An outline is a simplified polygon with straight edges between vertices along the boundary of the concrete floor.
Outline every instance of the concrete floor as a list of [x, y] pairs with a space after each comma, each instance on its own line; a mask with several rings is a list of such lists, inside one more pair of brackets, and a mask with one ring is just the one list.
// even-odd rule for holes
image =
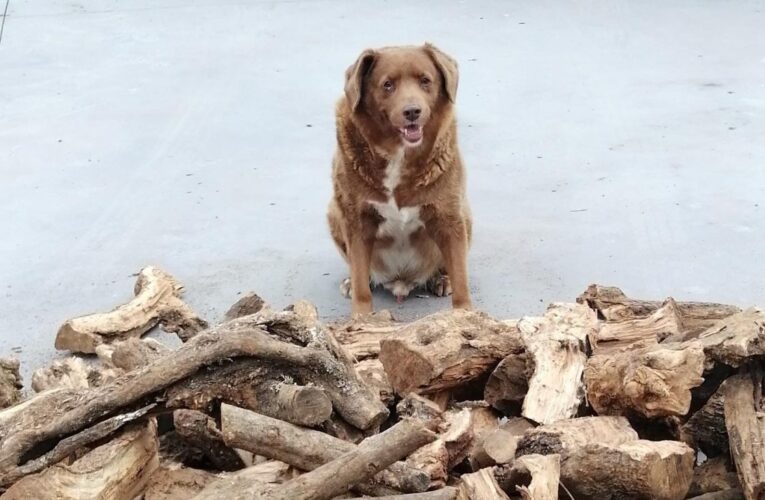
[[[53, 356], [53, 339], [60, 322], [74, 315], [106, 310], [130, 297], [136, 271], [148, 263], [161, 266], [186, 283], [189, 303], [214, 322], [240, 294], [253, 289], [279, 307], [301, 297], [313, 300], [328, 319], [345, 315], [351, 306], [337, 291], [346, 270], [328, 237], [323, 213], [330, 194], [329, 170], [334, 141], [332, 106], [342, 90], [342, 73], [364, 47], [431, 40], [460, 61], [461, 77], [458, 105], [461, 138], [475, 220], [475, 242], [469, 261], [475, 305], [503, 318], [540, 313], [549, 301], [571, 300], [591, 282], [619, 285], [632, 296], [722, 301], [741, 305], [764, 304], [765, 268], [760, 261], [765, 245], [765, 9], [759, 1], [441, 2], [347, 1], [11, 0], [0, 52], [0, 272], [0, 355], [19, 355], [26, 375]], [[413, 298], [398, 307], [385, 295], [376, 296], [376, 307], [393, 308], [400, 317], [414, 317], [448, 305], [446, 300]]]

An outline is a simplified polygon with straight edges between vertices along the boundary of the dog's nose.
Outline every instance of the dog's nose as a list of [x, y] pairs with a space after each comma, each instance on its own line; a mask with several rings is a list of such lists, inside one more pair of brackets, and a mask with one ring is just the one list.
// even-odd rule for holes
[[404, 109], [403, 113], [406, 119], [413, 122], [417, 120], [420, 116], [421, 112], [421, 108], [417, 106], [408, 106]]

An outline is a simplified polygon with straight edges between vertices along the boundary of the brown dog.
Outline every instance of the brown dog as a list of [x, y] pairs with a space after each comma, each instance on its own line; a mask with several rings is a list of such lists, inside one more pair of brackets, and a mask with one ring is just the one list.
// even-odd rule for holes
[[334, 195], [329, 207], [328, 216], [331, 233], [340, 251], [350, 266], [350, 278], [343, 283], [343, 291], [352, 297], [354, 315], [372, 312], [370, 283], [383, 285], [401, 301], [416, 286], [427, 285], [437, 296], [452, 293], [453, 308], [471, 308], [467, 274], [466, 255], [471, 241], [471, 216], [465, 193], [465, 175], [457, 143], [455, 118], [453, 109], [458, 85], [458, 69], [455, 61], [431, 44], [418, 47], [392, 47], [365, 51], [346, 72], [345, 93], [336, 106], [337, 148], [333, 161], [333, 179]]

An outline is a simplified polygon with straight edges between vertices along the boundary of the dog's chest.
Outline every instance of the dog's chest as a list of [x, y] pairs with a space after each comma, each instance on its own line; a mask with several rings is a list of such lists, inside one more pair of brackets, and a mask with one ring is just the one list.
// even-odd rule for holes
[[399, 244], [408, 244], [411, 234], [418, 230], [423, 224], [420, 218], [420, 206], [406, 207], [399, 207], [393, 194], [401, 179], [404, 160], [403, 149], [387, 165], [383, 184], [387, 192], [388, 198], [386, 202], [369, 201], [382, 219], [377, 230], [377, 237], [389, 237]]

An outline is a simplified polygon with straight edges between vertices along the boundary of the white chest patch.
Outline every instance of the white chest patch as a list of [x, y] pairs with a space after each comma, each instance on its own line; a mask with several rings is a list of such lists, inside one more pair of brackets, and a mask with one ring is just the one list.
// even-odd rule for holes
[[410, 238], [413, 233], [423, 226], [420, 216], [420, 207], [398, 207], [393, 194], [401, 179], [401, 171], [404, 160], [404, 148], [391, 160], [387, 166], [383, 183], [388, 193], [388, 200], [384, 202], [370, 202], [374, 207], [383, 220], [379, 225], [377, 233], [377, 238], [392, 238], [392, 244], [375, 250], [381, 265], [378, 269], [373, 263], [372, 274], [372, 279], [376, 282], [384, 285], [389, 284], [403, 275], [417, 274], [422, 265], [422, 258], [416, 250], [412, 247]]

